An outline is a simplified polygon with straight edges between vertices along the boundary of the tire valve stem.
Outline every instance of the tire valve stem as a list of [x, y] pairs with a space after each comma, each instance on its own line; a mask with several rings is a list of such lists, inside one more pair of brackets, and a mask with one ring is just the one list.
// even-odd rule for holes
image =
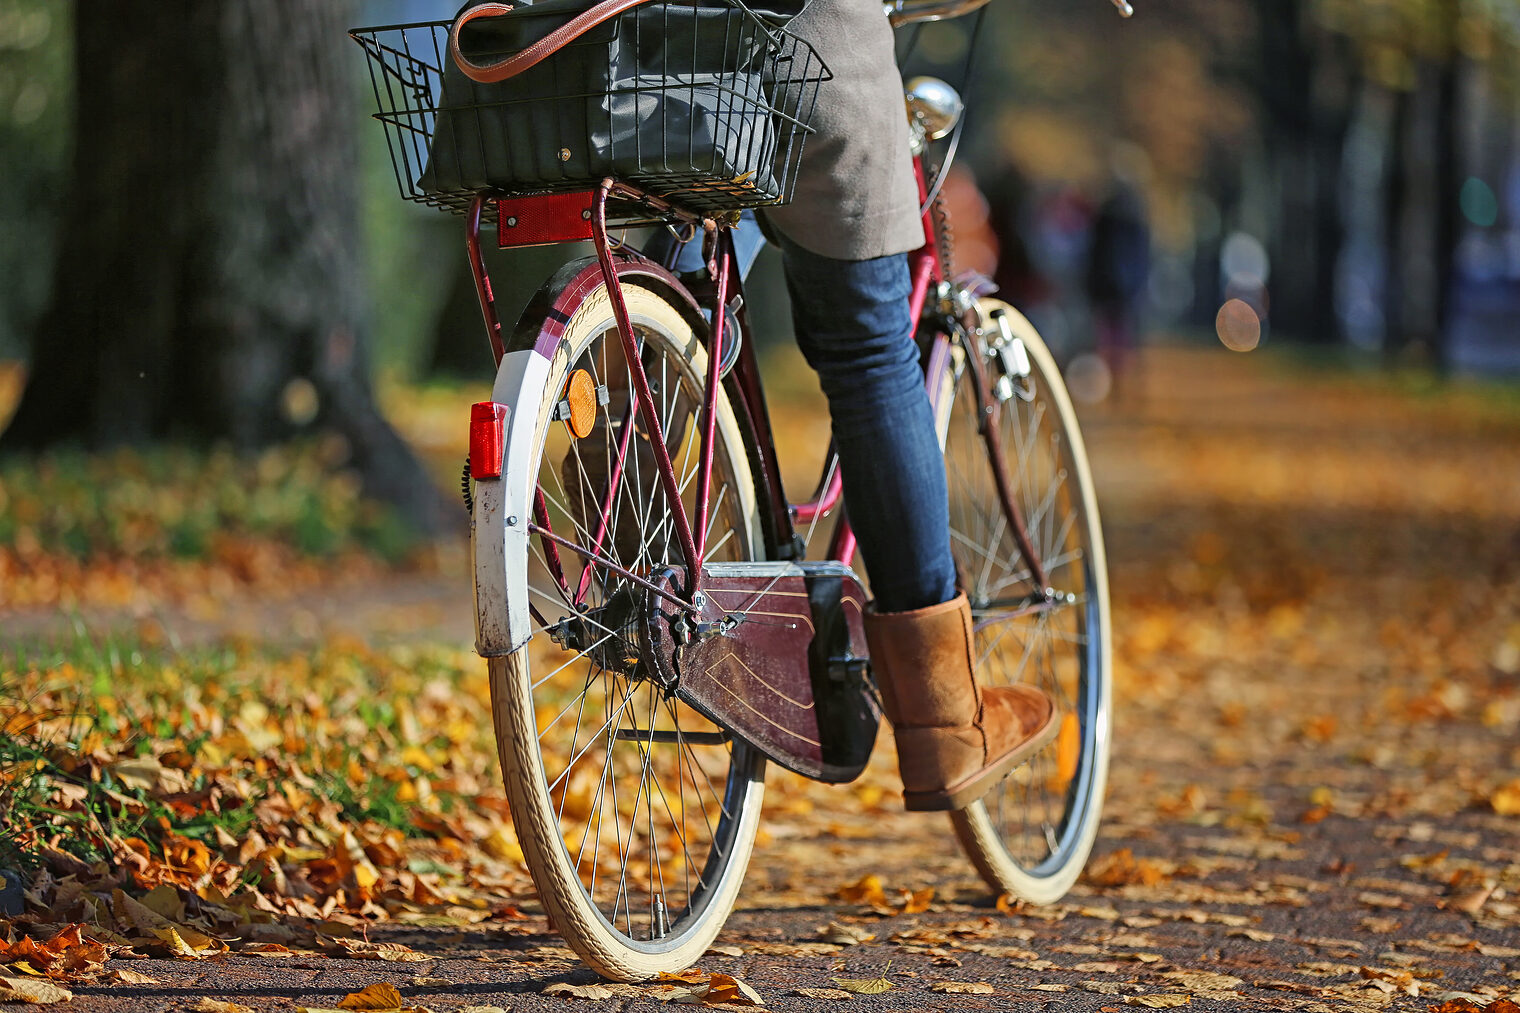
[[669, 926], [667, 910], [663, 898], [658, 896], [653, 899], [651, 923], [650, 927], [651, 939], [657, 939], [665, 937], [669, 932]]

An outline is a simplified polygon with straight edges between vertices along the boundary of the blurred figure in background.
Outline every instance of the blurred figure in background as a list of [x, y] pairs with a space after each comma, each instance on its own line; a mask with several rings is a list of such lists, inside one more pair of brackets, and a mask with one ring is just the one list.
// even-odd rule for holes
[[1128, 385], [1124, 373], [1138, 341], [1142, 303], [1146, 294], [1150, 271], [1151, 237], [1143, 190], [1147, 169], [1144, 152], [1126, 145], [1113, 154], [1113, 182], [1109, 195], [1100, 203], [1092, 222], [1085, 283], [1091, 308], [1097, 351], [1109, 373], [1112, 396], [1118, 399]]
[[1000, 167], [987, 185], [988, 223], [996, 239], [998, 254], [995, 270], [991, 273], [1000, 297], [1020, 310], [1043, 334], [1052, 335], [1057, 332], [1053, 317], [1059, 314], [1053, 286], [1035, 261], [1026, 233], [1029, 223], [1030, 184], [1023, 173], [1009, 161]]

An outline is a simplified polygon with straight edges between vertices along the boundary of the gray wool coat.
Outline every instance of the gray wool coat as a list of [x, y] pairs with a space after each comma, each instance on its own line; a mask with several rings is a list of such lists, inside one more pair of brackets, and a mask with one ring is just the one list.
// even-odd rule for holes
[[908, 251], [921, 246], [924, 238], [912, 168], [901, 77], [896, 66], [892, 32], [879, 0], [812, 0], [790, 24], [789, 30], [813, 46], [834, 76], [820, 86], [812, 133], [805, 141], [792, 203], [765, 211], [769, 223], [806, 250], [835, 259], [862, 260]]

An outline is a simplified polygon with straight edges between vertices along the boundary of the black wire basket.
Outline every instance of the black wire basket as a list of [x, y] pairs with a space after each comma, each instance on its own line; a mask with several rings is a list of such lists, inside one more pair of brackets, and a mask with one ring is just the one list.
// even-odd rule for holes
[[[699, 4], [651, 3], [623, 12], [522, 73], [497, 84], [478, 84], [457, 70], [449, 53], [450, 22], [438, 22], [355, 29], [350, 34], [367, 52], [378, 120], [384, 125], [398, 186], [404, 199], [462, 213], [478, 194], [511, 197], [594, 189], [608, 175], [666, 200], [687, 213], [712, 215], [789, 201], [820, 84], [831, 75], [810, 45], [740, 3], [703, 0]], [[585, 0], [546, 0], [503, 17], [478, 19], [465, 29], [487, 26], [487, 33], [461, 36], [461, 48], [475, 63], [493, 63], [525, 47], [586, 6]]]

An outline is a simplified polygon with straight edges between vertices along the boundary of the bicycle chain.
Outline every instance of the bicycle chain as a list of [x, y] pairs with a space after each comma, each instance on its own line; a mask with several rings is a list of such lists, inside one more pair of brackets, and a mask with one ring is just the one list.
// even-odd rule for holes
[[462, 496], [467, 513], [473, 515], [473, 498], [471, 488], [471, 472], [470, 459], [466, 457], [461, 474], [460, 487]]

